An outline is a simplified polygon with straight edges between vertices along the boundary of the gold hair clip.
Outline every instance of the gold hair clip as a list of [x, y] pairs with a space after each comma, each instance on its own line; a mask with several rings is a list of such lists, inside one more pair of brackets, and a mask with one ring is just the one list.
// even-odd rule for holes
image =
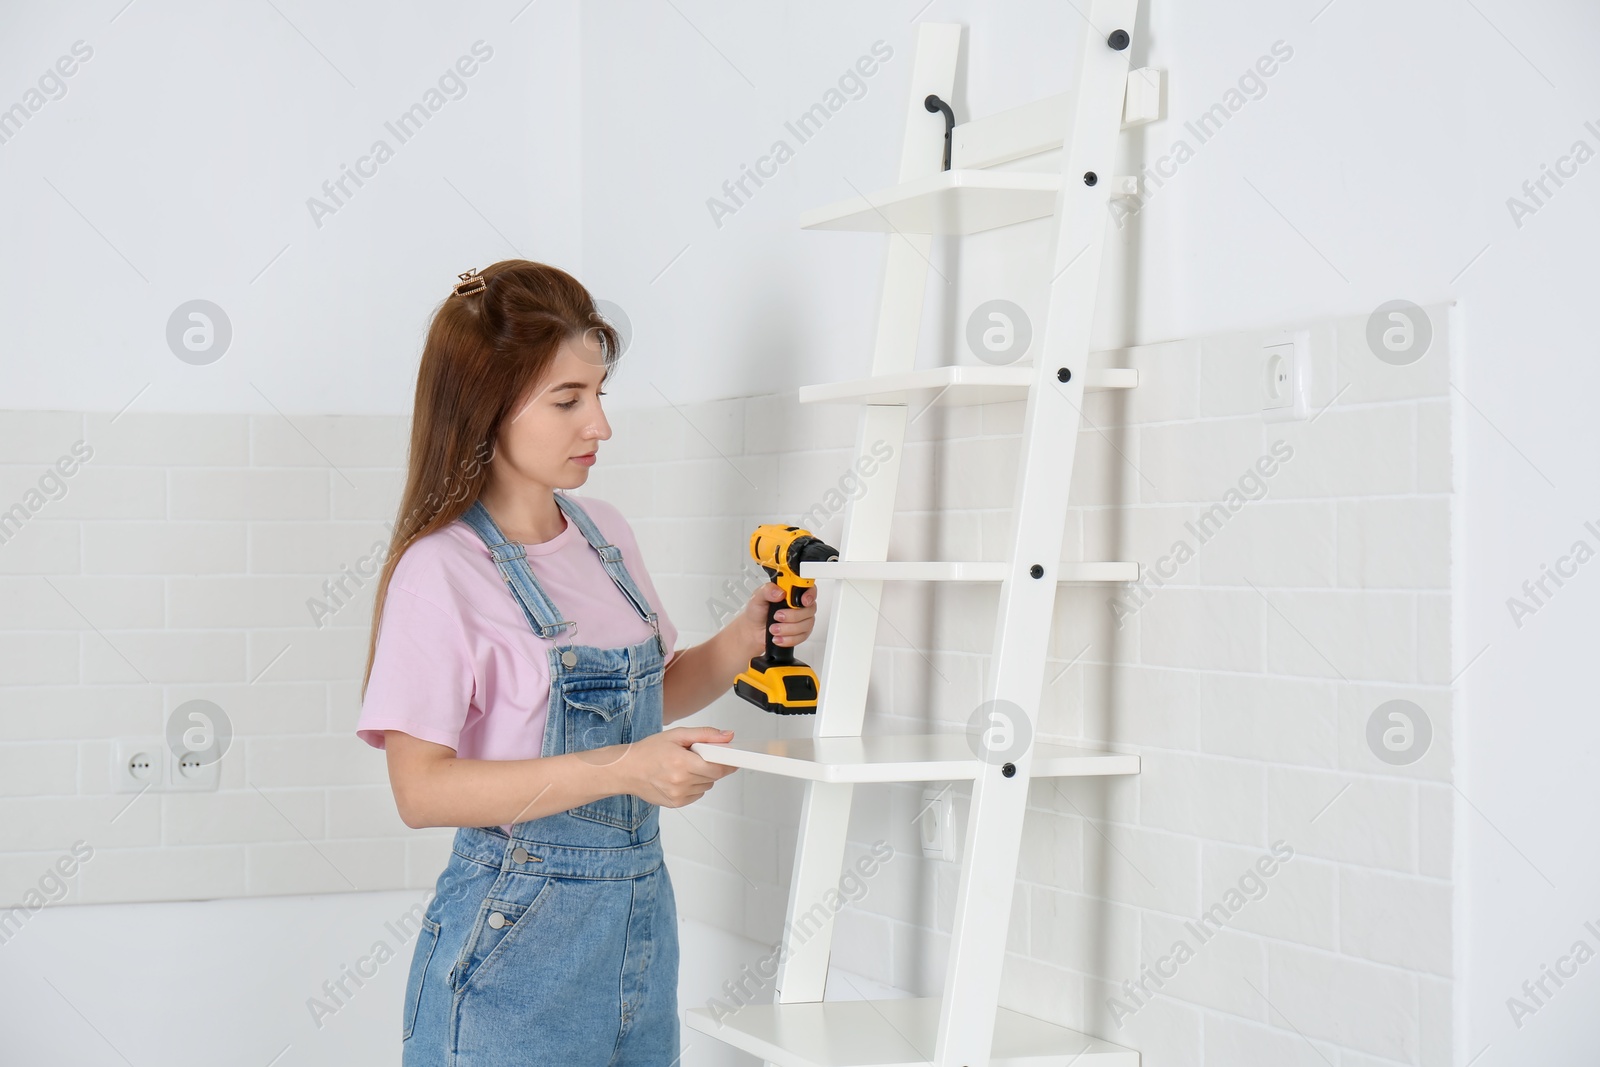
[[478, 273], [476, 268], [457, 275], [461, 280], [453, 289], [455, 295], [464, 296], [484, 291], [486, 287], [486, 280]]

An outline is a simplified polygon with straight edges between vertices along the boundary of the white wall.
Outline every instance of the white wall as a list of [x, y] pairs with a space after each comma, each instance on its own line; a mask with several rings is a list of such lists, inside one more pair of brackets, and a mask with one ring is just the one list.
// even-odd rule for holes
[[[0, 148], [0, 190], [9, 205], [0, 270], [0, 314], [7, 324], [0, 387], [4, 407], [89, 411], [398, 413], [409, 410], [422, 331], [458, 273], [502, 258], [525, 256], [580, 269], [579, 78], [576, 5], [548, 2], [450, 9], [427, 5], [180, 4], [11, 5], [0, 34], [0, 109], [16, 103], [79, 40], [93, 55], [65, 80], [66, 94], [43, 104]], [[176, 359], [165, 341], [168, 318], [182, 303], [199, 298], [219, 304], [233, 325], [232, 345], [218, 362], [198, 367]], [[332, 214], [314, 217], [306, 202], [371, 152], [379, 139], [393, 152]], [[404, 142], [384, 126], [419, 101], [438, 109]], [[425, 96], [479, 40], [487, 57], [432, 100]]]
[[[562, 264], [630, 313], [638, 339], [614, 397], [619, 408], [765, 393], [858, 373], [871, 335], [881, 237], [796, 232], [799, 210], [886, 184], [893, 169], [914, 18], [967, 23], [957, 114], [976, 116], [1068, 87], [1078, 18], [1067, 5], [934, 2], [927, 7], [575, 4], [428, 9], [123, 5], [115, 0], [93, 10], [36, 6], [7, 10], [0, 40], [1, 108], [81, 38], [95, 54], [0, 152], [4, 255], [0, 257], [0, 406], [27, 411], [232, 414], [405, 413], [422, 324], [456, 272], [514, 254]], [[1457, 1063], [1577, 1062], [1600, 1034], [1596, 976], [1588, 966], [1517, 1029], [1505, 1001], [1580, 938], [1600, 896], [1600, 862], [1586, 846], [1599, 791], [1585, 765], [1596, 731], [1583, 668], [1600, 592], [1588, 566], [1518, 628], [1505, 603], [1600, 518], [1590, 460], [1595, 453], [1588, 260], [1598, 201], [1589, 164], [1518, 226], [1506, 201], [1581, 140], [1600, 149], [1593, 52], [1600, 12], [1572, 0], [1524, 5], [1336, 0], [1331, 4], [1146, 5], [1132, 58], [1170, 70], [1169, 119], [1129, 138], [1130, 170], [1156, 161], [1277, 39], [1295, 54], [1155, 196], [1115, 242], [1097, 348], [1334, 316], [1363, 316], [1388, 299], [1458, 302], [1465, 343], [1451, 385], [1462, 433], [1455, 658], [1461, 708], [1458, 771]], [[497, 51], [455, 101], [318, 230], [304, 203], [480, 37]], [[749, 203], [717, 229], [704, 204], [881, 37], [896, 54]], [[944, 360], [968, 308], [1026, 277], [1011, 237], [937, 246], [933, 262], [954, 279], [929, 306], [923, 364]], [[221, 303], [235, 326], [234, 348], [213, 366], [187, 366], [167, 350], [163, 328], [176, 305], [199, 296]]]

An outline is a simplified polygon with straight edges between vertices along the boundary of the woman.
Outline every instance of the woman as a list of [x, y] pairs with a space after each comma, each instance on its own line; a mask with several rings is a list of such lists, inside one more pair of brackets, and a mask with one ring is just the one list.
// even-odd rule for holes
[[[767, 605], [783, 593], [770, 582], [711, 640], [668, 656], [676, 640], [625, 519], [609, 503], [559, 492], [581, 486], [610, 430], [598, 398], [619, 354], [619, 339], [579, 282], [556, 267], [512, 259], [466, 275], [435, 313], [419, 368], [407, 481], [377, 596], [358, 736], [384, 750], [399, 814], [409, 827], [459, 827], [414, 948], [403, 1014], [406, 1067], [524, 1064], [665, 1066], [678, 1059], [676, 908], [658, 836], [658, 808], [690, 805], [734, 768], [708, 762], [688, 747], [697, 742], [728, 742], [733, 732], [707, 727], [662, 729], [729, 691], [736, 674], [764, 649]], [[784, 645], [803, 642], [813, 626], [815, 590], [800, 609], [783, 609], [773, 630]]]

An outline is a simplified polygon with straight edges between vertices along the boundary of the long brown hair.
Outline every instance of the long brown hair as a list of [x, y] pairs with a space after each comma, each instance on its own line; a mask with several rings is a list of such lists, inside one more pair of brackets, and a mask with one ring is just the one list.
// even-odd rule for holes
[[595, 331], [605, 360], [605, 376], [609, 376], [621, 351], [619, 333], [597, 311], [591, 295], [575, 278], [558, 268], [524, 259], [498, 261], [479, 272], [485, 287], [460, 295], [454, 292], [437, 307], [423, 349], [416, 386], [406, 482], [376, 592], [362, 697], [370, 677], [388, 585], [401, 555], [411, 543], [456, 521], [478, 498], [489, 476], [489, 465], [501, 423], [548, 370], [562, 344]]

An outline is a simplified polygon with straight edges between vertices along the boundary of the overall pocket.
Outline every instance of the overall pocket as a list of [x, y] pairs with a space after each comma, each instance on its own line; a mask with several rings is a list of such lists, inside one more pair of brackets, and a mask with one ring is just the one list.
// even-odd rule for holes
[[480, 985], [499, 968], [507, 957], [517, 951], [516, 942], [530, 938], [529, 930], [537, 921], [551, 895], [554, 878], [530, 876], [519, 880], [519, 895], [531, 894], [525, 902], [491, 897], [484, 900], [479, 909], [474, 927], [451, 973], [452, 988], [459, 993], [471, 984]]
[[[562, 694], [566, 752], [586, 751], [611, 746], [625, 746], [635, 740], [634, 697], [627, 686], [597, 686], [591, 685], [564, 687]], [[570, 809], [569, 814], [629, 831], [636, 830], [649, 815], [650, 805], [632, 794], [616, 794]], [[626, 752], [619, 750], [616, 758], [624, 758]]]
[[441, 927], [439, 923], [423, 916], [415, 945], [408, 975], [403, 1011], [403, 1028], [402, 1041], [408, 1040], [412, 1035], [416, 1022], [421, 995], [427, 970], [438, 941]]

